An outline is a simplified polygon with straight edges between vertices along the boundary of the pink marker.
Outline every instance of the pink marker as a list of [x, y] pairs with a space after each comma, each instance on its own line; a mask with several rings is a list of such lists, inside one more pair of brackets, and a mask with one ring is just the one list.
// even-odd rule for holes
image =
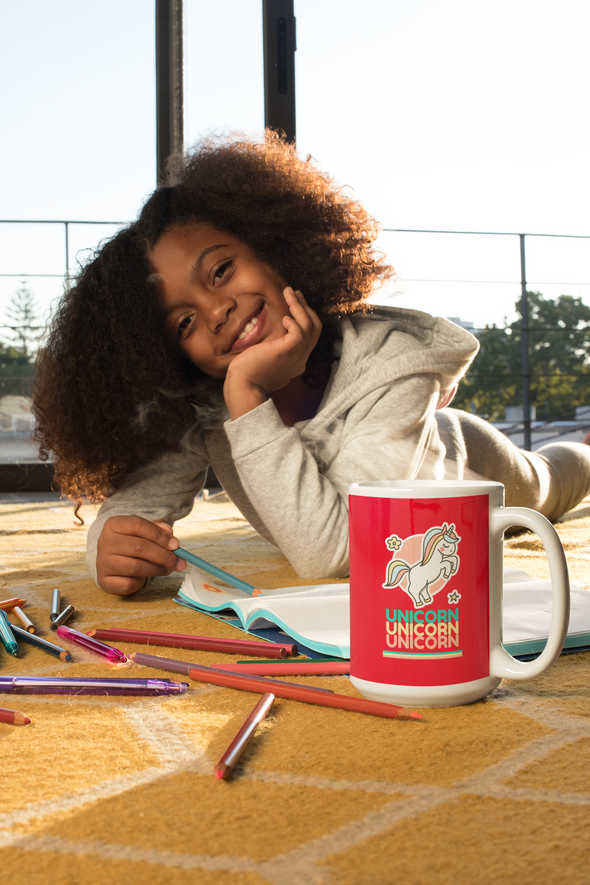
[[63, 638], [83, 647], [87, 650], [95, 653], [105, 658], [112, 663], [125, 663], [127, 659], [123, 652], [74, 629], [65, 625], [62, 625], [57, 628], [57, 635]]

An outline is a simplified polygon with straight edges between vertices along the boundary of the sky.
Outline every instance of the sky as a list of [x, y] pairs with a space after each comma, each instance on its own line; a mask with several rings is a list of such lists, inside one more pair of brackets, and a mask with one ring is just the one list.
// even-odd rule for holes
[[[498, 0], [493, 4], [458, 0], [294, 0], [297, 23], [296, 84], [298, 149], [350, 188], [384, 227], [379, 244], [398, 271], [398, 280], [377, 298], [482, 325], [514, 319], [514, 303], [521, 293], [518, 236], [403, 233], [408, 230], [576, 235], [578, 239], [526, 237], [528, 287], [551, 297], [566, 293], [590, 300], [590, 189], [588, 93], [590, 12], [588, 0]], [[0, 143], [0, 220], [131, 221], [155, 185], [155, 45], [154, 0], [0, 0], [0, 110], [5, 135]], [[237, 130], [259, 135], [263, 129], [262, 0], [185, 0], [185, 132], [188, 145], [207, 132]], [[27, 284], [45, 313], [60, 295], [65, 264], [64, 225], [0, 224], [0, 325], [6, 305], [26, 272]], [[70, 224], [69, 253], [71, 271], [115, 226]]]

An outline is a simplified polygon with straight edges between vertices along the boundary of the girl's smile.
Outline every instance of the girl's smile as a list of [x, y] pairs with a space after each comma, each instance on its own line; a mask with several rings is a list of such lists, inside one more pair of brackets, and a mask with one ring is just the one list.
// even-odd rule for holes
[[225, 377], [230, 362], [239, 353], [259, 342], [272, 340], [287, 334], [281, 319], [291, 314], [282, 292], [287, 285], [272, 268], [257, 259], [246, 245], [237, 238], [205, 225], [194, 223], [172, 228], [160, 238], [149, 254], [149, 259], [160, 280], [168, 333], [192, 363], [208, 375], [221, 378]]

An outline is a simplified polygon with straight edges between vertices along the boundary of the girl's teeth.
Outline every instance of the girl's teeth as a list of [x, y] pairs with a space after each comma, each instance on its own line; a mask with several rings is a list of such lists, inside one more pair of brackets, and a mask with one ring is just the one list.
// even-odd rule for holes
[[250, 333], [256, 325], [258, 320], [258, 316], [249, 321], [243, 331], [239, 336], [237, 340], [240, 340]]

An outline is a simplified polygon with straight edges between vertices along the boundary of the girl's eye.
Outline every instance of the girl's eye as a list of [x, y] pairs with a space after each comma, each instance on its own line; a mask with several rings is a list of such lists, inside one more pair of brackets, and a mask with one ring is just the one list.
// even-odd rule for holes
[[232, 262], [228, 260], [217, 267], [214, 272], [213, 278], [215, 283], [220, 282], [230, 267]]
[[181, 338], [183, 334], [189, 327], [191, 323], [192, 319], [192, 315], [188, 315], [181, 320], [180, 321], [177, 326], [176, 332], [177, 338]]

